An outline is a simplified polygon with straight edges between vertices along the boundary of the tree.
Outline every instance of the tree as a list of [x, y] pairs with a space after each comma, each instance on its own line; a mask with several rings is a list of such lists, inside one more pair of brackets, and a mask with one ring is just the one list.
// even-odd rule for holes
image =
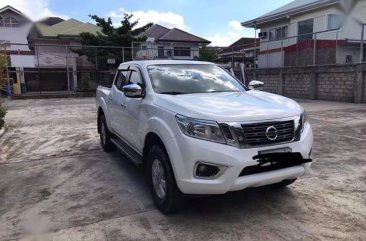
[[[152, 22], [141, 27], [137, 27], [138, 21], [131, 22], [133, 15], [125, 13], [121, 22], [121, 26], [117, 27], [114, 26], [111, 18], [106, 19], [98, 17], [97, 15], [89, 15], [96, 23], [97, 26], [101, 28], [101, 33], [98, 32], [96, 35], [89, 33], [81, 33], [80, 36], [82, 45], [102, 46], [123, 47], [131, 47], [133, 42], [142, 42], [146, 40], [146, 38], [137, 37], [142, 33], [146, 31], [152, 24]], [[72, 50], [80, 55], [86, 55], [89, 61], [97, 65], [97, 68], [104, 69], [108, 69], [107, 59], [115, 59], [117, 64], [122, 63], [122, 52], [120, 48], [89, 48], [86, 47]], [[125, 49], [125, 60], [131, 60], [132, 58], [130, 49]]]
[[2, 45], [0, 43], [0, 89], [2, 89], [7, 83], [6, 73], [7, 63], [7, 58], [8, 58], [6, 54]]
[[217, 54], [217, 50], [214, 48], [204, 47], [200, 49], [199, 56], [199, 60], [202, 61], [214, 62], [217, 61], [218, 57]]

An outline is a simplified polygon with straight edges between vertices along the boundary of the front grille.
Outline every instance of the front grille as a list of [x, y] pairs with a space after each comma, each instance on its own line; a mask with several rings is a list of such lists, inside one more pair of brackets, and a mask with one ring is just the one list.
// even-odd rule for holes
[[[279, 143], [291, 142], [294, 138], [295, 131], [294, 130], [294, 120], [288, 121], [282, 121], [270, 122], [250, 124], [243, 124], [242, 127], [246, 141], [246, 145], [251, 146], [258, 146], [269, 145]], [[269, 139], [266, 135], [267, 128], [273, 126], [277, 131], [277, 137], [273, 140]]]

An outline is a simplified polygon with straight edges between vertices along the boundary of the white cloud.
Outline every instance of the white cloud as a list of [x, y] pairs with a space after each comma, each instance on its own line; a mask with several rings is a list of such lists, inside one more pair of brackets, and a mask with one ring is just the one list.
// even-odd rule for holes
[[133, 11], [131, 12], [121, 8], [116, 11], [112, 11], [108, 14], [113, 20], [115, 25], [119, 25], [124, 13], [133, 14], [133, 20], [139, 20], [137, 28], [151, 22], [170, 28], [178, 28], [186, 31], [190, 31], [190, 27], [187, 26], [184, 21], [184, 17], [175, 13], [171, 12], [160, 12], [153, 10], [144, 11], [138, 10], [140, 11]]
[[66, 19], [70, 18], [69, 17], [55, 13], [49, 9], [49, 0], [1, 0], [0, 4], [0, 8], [5, 7], [3, 6], [9, 5], [15, 8], [23, 13], [31, 19], [35, 21], [40, 19], [43, 18], [51, 16], [57, 16]]
[[230, 45], [239, 39], [243, 37], [254, 37], [254, 30], [245, 28], [242, 27], [239, 21], [233, 20], [229, 22], [228, 23], [228, 28], [229, 30], [225, 33], [216, 33], [210, 36], [206, 36], [205, 38], [211, 41], [211, 46], [216, 46], [225, 47]]
[[228, 23], [228, 24], [231, 29], [235, 31], [239, 31], [243, 29], [243, 26], [241, 26], [240, 22], [235, 20], [233, 20]]

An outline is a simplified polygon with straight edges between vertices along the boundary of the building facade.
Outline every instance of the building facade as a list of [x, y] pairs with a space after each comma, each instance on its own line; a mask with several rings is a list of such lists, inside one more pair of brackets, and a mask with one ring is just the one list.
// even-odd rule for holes
[[364, 53], [360, 52], [362, 29], [363, 24], [366, 23], [366, 1], [362, 0], [345, 1], [337, 0], [296, 0], [288, 4], [264, 15], [258, 18], [241, 23], [245, 27], [260, 29], [259, 35], [261, 43], [258, 58], [258, 64], [260, 68], [271, 67], [279, 67], [297, 65], [297, 66], [335, 64], [356, 63], [363, 59]]
[[260, 40], [257, 38], [241, 38], [234, 43], [218, 52], [219, 61], [226, 64], [231, 64], [235, 67], [239, 67], [240, 63], [244, 63], [247, 67], [252, 68], [256, 65], [260, 47]]
[[139, 45], [140, 49], [136, 48], [136, 58], [139, 59], [194, 59], [199, 58], [200, 47], [210, 44], [210, 41], [186, 32], [182, 30], [176, 28], [170, 29], [157, 24], [154, 24], [138, 37], [146, 37], [146, 42]]
[[35, 60], [34, 53], [29, 47], [27, 38], [33, 24], [31, 20], [30, 20], [18, 10], [10, 6], [6, 6], [0, 10], [0, 43], [3, 49], [10, 58], [9, 69], [10, 69], [11, 87], [15, 93], [21, 93], [21, 89], [25, 84], [24, 68], [30, 67], [31, 68], [35, 67]]

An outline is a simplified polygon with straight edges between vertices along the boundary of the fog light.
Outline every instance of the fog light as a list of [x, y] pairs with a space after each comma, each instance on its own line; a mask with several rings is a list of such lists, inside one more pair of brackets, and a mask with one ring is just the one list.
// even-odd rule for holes
[[219, 177], [226, 168], [225, 166], [220, 166], [220, 165], [198, 162], [195, 167], [194, 174], [194, 175], [196, 178], [205, 179], [213, 179]]

